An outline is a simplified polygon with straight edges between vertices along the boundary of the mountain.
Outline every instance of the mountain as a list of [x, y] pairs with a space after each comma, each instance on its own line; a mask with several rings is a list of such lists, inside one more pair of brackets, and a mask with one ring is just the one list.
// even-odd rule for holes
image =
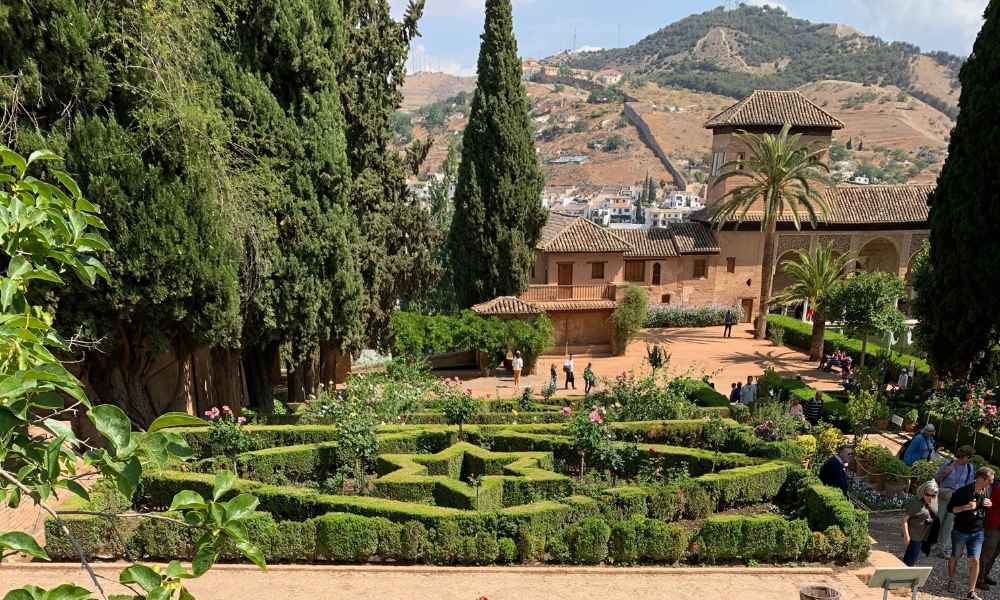
[[838, 80], [871, 85], [897, 86], [954, 118], [957, 114], [958, 85], [957, 75], [963, 59], [943, 52], [922, 54], [919, 47], [903, 42], [887, 42], [843, 25], [811, 22], [790, 17], [781, 8], [744, 6], [734, 10], [716, 9], [687, 17], [669, 25], [628, 47], [550, 57], [544, 63], [592, 70], [615, 68], [630, 75], [632, 79], [653, 81], [664, 87], [677, 87], [741, 98], [756, 89], [794, 89], [805, 84], [828, 80]]
[[422, 72], [409, 75], [405, 78], [402, 89], [404, 98], [401, 109], [407, 112], [412, 112], [419, 108], [453, 96], [463, 91], [470, 94], [476, 89], [476, 77], [468, 77], [454, 76], [443, 73], [428, 73]]

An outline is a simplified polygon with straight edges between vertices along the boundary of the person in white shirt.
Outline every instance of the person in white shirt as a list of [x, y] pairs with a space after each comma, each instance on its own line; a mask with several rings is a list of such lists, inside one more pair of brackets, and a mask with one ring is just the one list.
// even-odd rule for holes
[[563, 369], [566, 374], [566, 379], [565, 388], [569, 390], [571, 385], [575, 391], [575, 379], [573, 371], [574, 360], [573, 359], [573, 355], [569, 355], [569, 357], [565, 363]]
[[756, 400], [757, 392], [757, 387], [753, 382], [753, 376], [747, 376], [747, 383], [742, 388], [740, 394], [740, 399], [742, 404], [747, 405], [751, 404]]
[[908, 376], [907, 371], [903, 370], [900, 375], [897, 384], [898, 388], [905, 389], [908, 385]]
[[523, 360], [520, 351], [516, 351], [513, 359], [512, 364], [514, 375], [514, 383], [515, 387], [520, 387], [520, 378], [523, 367]]

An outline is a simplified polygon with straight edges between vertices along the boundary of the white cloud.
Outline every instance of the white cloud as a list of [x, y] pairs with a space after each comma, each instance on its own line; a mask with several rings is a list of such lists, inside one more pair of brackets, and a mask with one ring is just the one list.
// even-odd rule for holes
[[410, 57], [418, 59], [414, 61], [410, 60], [407, 61], [407, 73], [413, 73], [418, 67], [420, 71], [441, 72], [451, 75], [460, 76], [476, 76], [476, 66], [465, 66], [460, 62], [444, 57], [439, 58], [437, 55], [427, 55], [425, 45], [419, 44], [411, 48]]
[[982, 26], [982, 15], [989, 0], [949, 0], [945, 2], [938, 0], [848, 0], [858, 15], [857, 22], [866, 24], [861, 28], [865, 33], [878, 36], [887, 40], [922, 40], [922, 50], [945, 49], [956, 53], [970, 54], [973, 42]]
[[[424, 14], [434, 16], [458, 16], [484, 13], [485, 0], [426, 0]], [[398, 19], [405, 11], [409, 0], [389, 0], [392, 14]], [[538, 0], [513, 0], [514, 6], [532, 4]]]

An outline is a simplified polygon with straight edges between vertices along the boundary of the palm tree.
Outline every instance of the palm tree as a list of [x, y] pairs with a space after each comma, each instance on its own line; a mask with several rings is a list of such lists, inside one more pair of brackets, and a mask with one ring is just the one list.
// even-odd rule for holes
[[788, 213], [797, 230], [801, 228], [801, 210], [815, 228], [817, 221], [816, 209], [825, 218], [828, 214], [828, 205], [822, 192], [826, 189], [836, 190], [835, 183], [829, 176], [829, 166], [820, 158], [827, 145], [819, 140], [803, 144], [799, 144], [800, 134], [789, 136], [790, 124], [785, 124], [778, 135], [765, 134], [761, 137], [742, 130], [736, 134], [750, 150], [748, 157], [726, 162], [722, 167], [723, 173], [715, 179], [714, 185], [718, 186], [731, 177], [741, 178], [736, 186], [727, 192], [715, 207], [714, 221], [720, 230], [730, 219], [735, 219], [737, 229], [753, 206], [758, 205], [762, 213], [761, 227], [764, 232], [764, 245], [759, 310], [755, 338], [764, 339], [766, 329], [768, 300], [771, 296], [774, 271], [775, 230], [778, 219]]
[[798, 261], [793, 259], [784, 261], [781, 266], [784, 275], [795, 280], [792, 284], [774, 295], [770, 301], [785, 306], [807, 302], [814, 308], [810, 360], [819, 360], [823, 352], [826, 318], [821, 315], [823, 293], [827, 292], [846, 279], [848, 273], [846, 267], [851, 257], [849, 252], [837, 257], [833, 257], [833, 241], [827, 245], [818, 247], [814, 258], [806, 251], [798, 251]]

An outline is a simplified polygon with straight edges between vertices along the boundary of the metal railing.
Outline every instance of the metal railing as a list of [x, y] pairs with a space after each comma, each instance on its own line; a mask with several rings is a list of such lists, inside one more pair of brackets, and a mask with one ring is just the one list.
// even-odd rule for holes
[[528, 302], [550, 302], [566, 300], [616, 300], [616, 285], [590, 285], [574, 286], [552, 285], [530, 285], [528, 290], [518, 297], [522, 300]]

